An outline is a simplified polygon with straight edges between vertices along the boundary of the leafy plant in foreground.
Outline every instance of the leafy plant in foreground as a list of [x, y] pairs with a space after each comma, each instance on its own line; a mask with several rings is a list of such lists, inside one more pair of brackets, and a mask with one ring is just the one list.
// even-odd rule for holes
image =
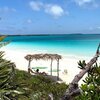
[[84, 84], [81, 85], [81, 87], [82, 91], [83, 91], [81, 95], [76, 98], [76, 100], [100, 100], [100, 64], [99, 66], [96, 62], [96, 64], [92, 66], [90, 70], [88, 71], [88, 75], [85, 79], [84, 81], [83, 79]]
[[[50, 79], [47, 77], [45, 77], [41, 75], [34, 75], [36, 76], [31, 75], [27, 72], [18, 70], [19, 69], [15, 69], [15, 64], [10, 61], [9, 61], [5, 59], [3, 59], [4, 54], [5, 53], [1, 51], [0, 54], [0, 100], [49, 100], [49, 96], [47, 95], [52, 94], [53, 94], [54, 100], [58, 100], [63, 94], [68, 86], [64, 83], [61, 84], [57, 83], [51, 79]], [[5, 36], [2, 36], [0, 39], [1, 43], [0, 46], [4, 46], [5, 45], [9, 43], [7, 42], [1, 42], [4, 40]]]

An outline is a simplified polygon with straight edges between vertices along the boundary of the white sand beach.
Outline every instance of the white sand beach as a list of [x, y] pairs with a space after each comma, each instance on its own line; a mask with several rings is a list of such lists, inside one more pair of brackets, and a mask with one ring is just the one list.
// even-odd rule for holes
[[[86, 58], [82, 57], [79, 57], [71, 55], [62, 55], [62, 60], [61, 58], [60, 63], [59, 70], [60, 68], [59, 75], [59, 76], [62, 81], [63, 82], [70, 83], [76, 74], [78, 74], [80, 70], [77, 66], [78, 66], [77, 62], [80, 60], [86, 59], [84, 60], [88, 61], [92, 58], [88, 58], [84, 57]], [[2, 50], [0, 51], [5, 51], [5, 55], [4, 58], [7, 58], [5, 59], [10, 60], [15, 63], [16, 67], [17, 68], [21, 70], [23, 70], [27, 71], [28, 62], [24, 57], [28, 54], [33, 54], [37, 52], [33, 52], [23, 51], [14, 50], [6, 49], [5, 47], [0, 49]], [[31, 64], [31, 66], [32, 68], [38, 66], [43, 67], [47, 67], [47, 69], [40, 69], [41, 73], [42, 72], [44, 71], [50, 75], [50, 61], [48, 60], [49, 61], [39, 60], [40, 61], [33, 60]], [[55, 60], [53, 63], [53, 69], [56, 69], [57, 67], [56, 68], [57, 64]], [[58, 74], [55, 72], [51, 73], [55, 76]], [[39, 53], [38, 51], [37, 53]], [[66, 72], [67, 70], [67, 74]]]

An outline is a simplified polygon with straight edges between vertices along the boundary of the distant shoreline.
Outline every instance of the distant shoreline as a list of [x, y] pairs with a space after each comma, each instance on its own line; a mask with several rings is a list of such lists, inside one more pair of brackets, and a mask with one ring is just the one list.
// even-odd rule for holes
[[[49, 36], [62, 35], [100, 35], [100, 34], [89, 34], [77, 33], [76, 34], [72, 33], [73, 34], [22, 34], [10, 35], [11, 34], [7, 35], [5, 36]], [[0, 36], [2, 36], [6, 34], [1, 34]]]

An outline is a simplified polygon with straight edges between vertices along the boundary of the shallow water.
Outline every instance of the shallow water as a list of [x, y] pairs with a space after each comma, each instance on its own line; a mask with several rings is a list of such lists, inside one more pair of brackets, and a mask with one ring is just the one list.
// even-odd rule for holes
[[11, 43], [10, 44], [6, 46], [6, 48], [14, 50], [27, 51], [43, 53], [57, 53], [66, 55], [71, 54], [71, 55], [84, 56], [91, 56], [96, 53], [95, 52], [100, 41], [100, 35], [98, 34], [65, 34], [61, 35], [43, 35], [33, 36], [35, 35], [29, 36], [8, 36], [5, 40], [5, 41], [7, 40], [11, 40]]

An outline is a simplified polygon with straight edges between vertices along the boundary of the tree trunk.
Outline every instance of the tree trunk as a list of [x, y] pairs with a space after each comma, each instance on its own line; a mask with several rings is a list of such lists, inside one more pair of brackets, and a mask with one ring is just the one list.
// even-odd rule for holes
[[81, 91], [78, 86], [78, 83], [83, 76], [88, 72], [91, 67], [97, 60], [100, 54], [99, 50], [100, 46], [100, 43], [97, 49], [97, 51], [94, 57], [86, 64], [85, 69], [82, 69], [82, 71], [80, 71], [80, 73], [76, 75], [72, 81], [69, 85], [69, 87], [61, 99], [62, 100], [73, 100], [74, 97], [78, 95], [80, 95]]

